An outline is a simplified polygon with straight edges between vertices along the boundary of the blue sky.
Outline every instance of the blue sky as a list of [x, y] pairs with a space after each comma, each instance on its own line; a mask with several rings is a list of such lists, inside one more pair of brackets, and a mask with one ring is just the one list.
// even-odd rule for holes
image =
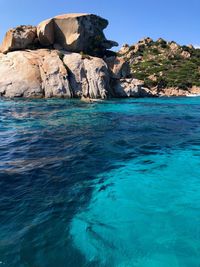
[[181, 44], [189, 44], [200, 45], [200, 0], [192, 0], [188, 1], [184, 0], [125, 0], [67, 0], [33, 0], [35, 1], [27, 0], [0, 0], [0, 9], [1, 13], [0, 22], [0, 39], [1, 41], [7, 29], [18, 25], [27, 24], [36, 25], [41, 21], [45, 19], [59, 14], [68, 13], [92, 13], [97, 14], [109, 20], [109, 25], [105, 32], [108, 39], [116, 40], [121, 45], [124, 43], [132, 44], [142, 38], [149, 36], [155, 39], [162, 37], [168, 40], [174, 40]]

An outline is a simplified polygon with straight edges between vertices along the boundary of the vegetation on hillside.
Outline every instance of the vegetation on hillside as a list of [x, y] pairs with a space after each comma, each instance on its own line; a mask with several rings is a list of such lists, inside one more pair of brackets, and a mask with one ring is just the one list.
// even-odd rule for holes
[[131, 70], [132, 75], [136, 78], [144, 81], [147, 87], [157, 87], [159, 88], [176, 87], [183, 89], [191, 88], [193, 86], [200, 86], [200, 49], [195, 49], [192, 45], [188, 46], [181, 46], [173, 42], [167, 42], [161, 38], [155, 41], [149, 38], [145, 38], [135, 45], [131, 46], [126, 45], [119, 51], [119, 55], [125, 57], [130, 64]]

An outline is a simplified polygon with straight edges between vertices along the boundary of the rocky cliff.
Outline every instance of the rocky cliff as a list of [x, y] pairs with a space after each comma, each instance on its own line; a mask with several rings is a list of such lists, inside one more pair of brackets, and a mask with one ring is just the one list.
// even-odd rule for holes
[[[84, 98], [103, 99], [111, 97], [139, 97], [169, 95], [185, 95], [192, 92], [196, 94], [200, 93], [199, 84], [197, 83], [185, 88], [162, 85], [157, 73], [148, 72], [140, 67], [147, 59], [145, 58], [148, 54], [148, 60], [153, 60], [160, 62], [157, 58], [146, 52], [148, 47], [155, 56], [155, 44], [149, 37], [135, 45], [130, 47], [126, 44], [117, 54], [109, 50], [118, 43], [106, 39], [103, 30], [108, 26], [108, 21], [98, 16], [90, 14], [66, 14], [49, 19], [42, 22], [37, 26], [27, 26], [23, 25], [9, 30], [6, 34], [0, 49], [0, 96], [9, 97], [27, 97], [36, 98], [47, 97]], [[190, 58], [192, 54], [189, 50], [177, 48], [175, 44], [170, 44], [171, 48], [176, 56], [178, 52], [185, 60]], [[164, 49], [162, 40], [156, 47], [160, 52]], [[161, 77], [165, 76], [165, 71], [163, 68], [162, 73]], [[147, 82], [148, 80], [157, 81], [151, 84]]]

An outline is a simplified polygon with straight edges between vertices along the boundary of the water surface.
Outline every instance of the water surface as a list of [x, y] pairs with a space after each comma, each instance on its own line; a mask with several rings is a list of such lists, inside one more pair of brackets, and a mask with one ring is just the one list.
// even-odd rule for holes
[[116, 100], [90, 104], [74, 100], [0, 100], [0, 266], [5, 267], [133, 267], [200, 267], [200, 98], [154, 99]]

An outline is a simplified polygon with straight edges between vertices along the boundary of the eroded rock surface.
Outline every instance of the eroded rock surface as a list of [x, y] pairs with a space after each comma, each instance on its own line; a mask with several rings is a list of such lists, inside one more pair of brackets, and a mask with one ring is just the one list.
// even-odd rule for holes
[[84, 58], [78, 53], [63, 52], [55, 50], [41, 49], [30, 51], [18, 51], [6, 54], [0, 54], [0, 95], [7, 97], [66, 97], [64, 98], [79, 97], [99, 98], [103, 99], [108, 97], [111, 95], [110, 86], [110, 78], [108, 68], [103, 59], [95, 57], [90, 57]]
[[36, 59], [28, 55], [28, 52], [22, 51], [18, 51], [10, 53], [6, 55], [1, 54], [0, 57], [0, 95], [7, 97], [43, 97], [43, 92], [41, 84], [41, 78], [39, 68]]
[[70, 74], [69, 80], [75, 97], [81, 97], [100, 98], [104, 99], [111, 95], [110, 84], [110, 78], [108, 68], [105, 62], [100, 58], [88, 56], [84, 57], [79, 54], [75, 53], [65, 53], [63, 60], [65, 65], [68, 67]]
[[37, 32], [36, 27], [30, 26], [24, 26], [24, 25], [9, 30], [6, 34], [3, 41], [2, 45], [0, 46], [0, 50], [2, 53], [6, 53], [12, 51], [21, 50], [33, 47], [36, 45]]
[[59, 57], [59, 53], [57, 51], [43, 50], [37, 50], [33, 51], [18, 51], [10, 53], [6, 55], [0, 54], [0, 95], [7, 97], [71, 97], [70, 89], [69, 84], [67, 77], [67, 71]]
[[133, 78], [125, 78], [127, 79], [123, 79], [115, 80], [113, 84], [114, 95], [117, 97], [152, 97], [157, 96], [157, 92], [155, 91], [153, 91], [145, 87], [144, 86], [144, 82]]
[[53, 19], [49, 19], [40, 23], [37, 27], [37, 34], [39, 41], [42, 46], [47, 47], [54, 44], [54, 23]]
[[40, 42], [42, 46], [49, 46], [55, 44], [59, 44], [61, 48], [71, 52], [84, 52], [93, 55], [103, 53], [106, 49], [110, 49], [114, 46], [118, 45], [117, 43], [106, 39], [103, 30], [108, 26], [108, 21], [98, 16], [91, 14], [64, 14], [42, 22], [38, 25], [37, 30], [38, 37]]
[[[91, 14], [65, 14], [51, 18], [40, 23], [37, 27], [27, 26], [20, 26], [12, 29], [7, 32], [0, 49], [0, 95], [7, 97], [61, 97], [70, 98], [74, 97], [88, 99], [103, 99], [111, 97], [132, 97], [167, 96], [176, 96], [199, 95], [200, 91], [199, 84], [199, 50], [191, 46], [180, 46], [174, 42], [167, 42], [161, 38], [155, 41], [148, 37], [131, 46], [125, 44], [118, 53], [108, 50], [118, 43], [106, 39], [103, 30], [108, 26], [108, 21], [98, 16]], [[171, 72], [173, 68], [178, 78], [175, 79]], [[192, 69], [190, 66], [192, 61]]]
[[108, 69], [106, 63], [100, 58], [94, 57], [90, 59], [87, 59], [89, 58], [84, 59], [84, 63], [86, 72], [87, 79], [89, 87], [88, 96], [92, 98], [99, 98], [104, 99], [111, 95], [110, 87], [109, 83], [110, 79]]
[[63, 52], [63, 61], [65, 65], [69, 70], [69, 80], [73, 94], [74, 97], [78, 97], [87, 96], [89, 91], [89, 86], [85, 70], [84, 61], [79, 53], [68, 53]]
[[177, 97], [192, 96], [196, 96], [194, 95], [199, 96], [200, 94], [200, 87], [194, 86], [190, 88], [189, 88], [186, 90], [185, 90], [178, 88], [170, 87], [172, 88], [163, 88], [163, 89], [158, 91], [158, 96], [163, 97]]
[[129, 76], [130, 74], [130, 67], [127, 61], [122, 57], [113, 57], [115, 56], [107, 58], [105, 60], [109, 68], [111, 75], [112, 78], [117, 79], [125, 78]]
[[8, 31], [5, 36], [2, 44], [0, 49], [2, 53], [6, 53], [12, 51], [36, 48], [49, 48], [58, 47], [67, 51], [72, 52], [83, 52], [92, 55], [104, 56], [107, 50], [113, 47], [119, 45], [115, 42], [106, 39], [103, 31], [108, 25], [108, 21], [96, 15], [90, 14], [63, 14], [65, 15], [60, 15], [41, 22], [37, 27], [29, 26], [19, 26]]

